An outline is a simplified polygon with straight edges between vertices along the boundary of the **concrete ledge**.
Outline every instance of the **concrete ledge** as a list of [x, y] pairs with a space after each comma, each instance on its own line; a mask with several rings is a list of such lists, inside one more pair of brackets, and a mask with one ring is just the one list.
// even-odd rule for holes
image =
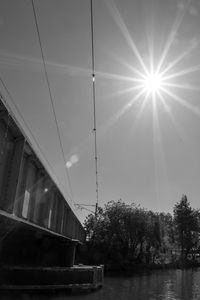
[[103, 283], [104, 273], [104, 266], [84, 266], [80, 265], [82, 266], [77, 266], [65, 268], [55, 267], [36, 268], [30, 267], [19, 267], [5, 266], [0, 268], [0, 289], [8, 290], [13, 289], [17, 290], [38, 289], [38, 290], [43, 289], [95, 289], [102, 287]]
[[99, 285], [95, 287], [94, 288], [93, 284], [70, 284], [66, 285], [0, 285], [0, 290], [68, 290], [87, 289], [92, 289], [90, 290], [96, 289], [102, 287], [102, 285]]

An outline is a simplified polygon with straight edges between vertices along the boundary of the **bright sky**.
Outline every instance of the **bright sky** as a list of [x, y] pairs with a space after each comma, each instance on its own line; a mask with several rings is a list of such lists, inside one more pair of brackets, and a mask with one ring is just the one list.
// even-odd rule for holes
[[[94, 18], [94, 43], [96, 79], [96, 108], [99, 193], [99, 205], [103, 206], [108, 201], [121, 199], [127, 203], [135, 202], [143, 207], [157, 211], [172, 212], [175, 202], [179, 201], [184, 192], [193, 207], [198, 208], [200, 195], [200, 105], [199, 101], [200, 81], [200, 0], [185, 1], [169, 0], [114, 0], [93, 0]], [[0, 73], [7, 90], [1, 84], [1, 91], [17, 119], [30, 139], [35, 150], [71, 205], [75, 202], [79, 204], [94, 205], [96, 201], [93, 118], [91, 37], [90, 24], [90, 0], [34, 0], [35, 6], [50, 86], [65, 157], [64, 161], [59, 141], [48, 88], [43, 67], [31, 0], [0, 0]], [[88, 212], [74, 207], [75, 212], [82, 222]]]

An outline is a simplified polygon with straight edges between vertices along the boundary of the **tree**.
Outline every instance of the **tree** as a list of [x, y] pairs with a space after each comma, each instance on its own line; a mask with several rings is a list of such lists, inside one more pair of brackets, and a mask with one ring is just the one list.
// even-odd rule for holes
[[198, 216], [197, 211], [191, 208], [190, 204], [187, 199], [187, 195], [183, 195], [180, 201], [181, 202], [176, 203], [174, 207], [174, 223], [176, 227], [178, 235], [178, 244], [180, 245], [181, 249], [181, 256], [182, 260], [187, 257], [187, 255], [195, 244], [195, 239], [196, 235], [199, 230], [198, 221]]
[[156, 254], [165, 253], [166, 249], [171, 250], [171, 236], [173, 231], [172, 226], [172, 217], [170, 214], [156, 213], [146, 210], [135, 204], [127, 205], [121, 200], [116, 201], [111, 201], [106, 204], [103, 209], [100, 207], [96, 216], [91, 214], [87, 217], [84, 223], [87, 235], [88, 242], [87, 242], [90, 252], [89, 257], [96, 256], [95, 255], [99, 257], [98, 263], [122, 266], [128, 263], [144, 263], [142, 262], [150, 263]]

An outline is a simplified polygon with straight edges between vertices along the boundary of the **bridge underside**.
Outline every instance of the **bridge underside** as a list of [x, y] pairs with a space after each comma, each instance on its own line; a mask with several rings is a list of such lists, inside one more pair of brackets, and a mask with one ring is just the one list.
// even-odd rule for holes
[[29, 266], [40, 267], [55, 266], [59, 267], [68, 266], [73, 266], [75, 257], [75, 249], [78, 241], [69, 239], [61, 235], [53, 233], [39, 226], [35, 226], [14, 216], [10, 216], [6, 213], [0, 211], [0, 257], [1, 265], [12, 266]]

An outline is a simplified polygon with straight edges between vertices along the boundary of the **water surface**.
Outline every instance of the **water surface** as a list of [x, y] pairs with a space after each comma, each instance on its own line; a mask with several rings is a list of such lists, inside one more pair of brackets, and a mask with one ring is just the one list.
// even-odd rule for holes
[[155, 300], [159, 299], [168, 300], [200, 300], [200, 268], [197, 269], [183, 270], [157, 270], [149, 273], [131, 276], [106, 276], [104, 282], [103, 288], [91, 293], [83, 292], [68, 294], [66, 292], [52, 293], [54, 292], [42, 293], [35, 292], [33, 293], [3, 293], [0, 298], [7, 300], [13, 299], [28, 300], [62, 300], [66, 299], [81, 300]]

